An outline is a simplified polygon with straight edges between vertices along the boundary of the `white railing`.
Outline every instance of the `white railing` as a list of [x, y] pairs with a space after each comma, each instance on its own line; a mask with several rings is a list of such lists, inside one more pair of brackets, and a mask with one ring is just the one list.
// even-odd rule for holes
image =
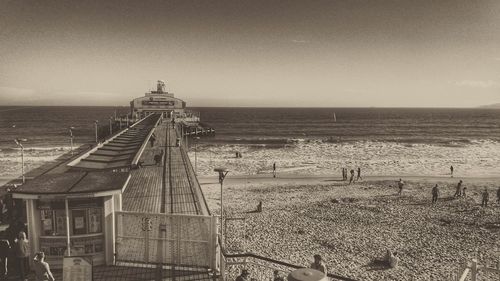
[[120, 262], [161, 264], [174, 267], [178, 266], [194, 268], [205, 268], [215, 272], [217, 268], [216, 260], [217, 236], [217, 218], [212, 216], [146, 213], [119, 211], [116, 214], [116, 261]]
[[478, 263], [478, 259], [472, 259], [472, 261], [464, 264], [460, 266], [458, 275], [456, 275], [454, 279], [453, 277], [453, 281], [464, 281], [468, 280], [475, 281], [480, 281], [478, 277], [482, 271], [483, 274], [489, 274], [488, 279], [482, 279], [485, 280], [495, 280], [490, 278], [496, 275], [496, 280], [500, 280], [500, 260], [496, 263], [496, 268], [480, 265]]

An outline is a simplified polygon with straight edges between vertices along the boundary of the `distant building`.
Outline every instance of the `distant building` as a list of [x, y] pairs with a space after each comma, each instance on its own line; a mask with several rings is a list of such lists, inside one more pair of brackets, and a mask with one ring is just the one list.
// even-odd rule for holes
[[157, 90], [146, 93], [144, 97], [140, 97], [135, 99], [130, 102], [131, 110], [131, 114], [133, 118], [138, 119], [144, 118], [146, 116], [153, 113], [160, 113], [164, 114], [164, 117], [170, 117], [172, 113], [176, 116], [184, 115], [186, 106], [186, 102], [180, 99], [174, 97], [174, 93], [170, 93], [165, 90], [165, 83], [159, 80], [157, 83]]

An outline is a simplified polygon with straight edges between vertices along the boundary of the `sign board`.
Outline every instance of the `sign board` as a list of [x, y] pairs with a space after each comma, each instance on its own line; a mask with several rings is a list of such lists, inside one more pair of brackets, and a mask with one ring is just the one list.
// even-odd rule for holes
[[[102, 198], [94, 198], [90, 199], [69, 199], [69, 209], [78, 208], [88, 208], [101, 207], [103, 206], [103, 202]], [[60, 210], [65, 210], [65, 205], [64, 200], [37, 200], [37, 208], [41, 210], [45, 209]], [[64, 196], [59, 199], [71, 198], [69, 196]], [[77, 196], [80, 198], [86, 196], [81, 194]], [[94, 196], [91, 193], [89, 197]]]
[[63, 260], [63, 281], [92, 281], [93, 271], [92, 257], [82, 256], [65, 256]]
[[160, 105], [173, 106], [175, 105], [175, 101], [169, 100], [143, 100], [142, 103], [142, 105]]

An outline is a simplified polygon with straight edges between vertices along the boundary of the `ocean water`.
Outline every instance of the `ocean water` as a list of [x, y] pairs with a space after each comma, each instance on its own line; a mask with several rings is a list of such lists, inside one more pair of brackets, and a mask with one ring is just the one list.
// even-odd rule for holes
[[194, 108], [201, 113], [201, 119], [217, 129], [217, 134], [213, 141], [237, 143], [281, 143], [296, 139], [319, 139], [335, 141], [362, 141], [377, 141], [407, 143], [453, 144], [464, 143], [471, 143], [477, 140], [489, 140], [500, 141], [500, 110], [484, 109], [432, 109], [410, 108]]
[[[203, 138], [196, 147], [196, 164], [199, 175], [213, 175], [213, 167], [224, 166], [230, 169], [232, 174], [271, 174], [273, 162], [277, 164], [279, 173], [299, 175], [331, 175], [340, 176], [342, 166], [351, 169], [362, 168], [363, 174], [385, 176], [448, 176], [450, 165], [454, 166], [456, 176], [479, 177], [500, 176], [500, 110], [486, 109], [430, 109], [408, 108], [232, 108], [198, 108], [202, 120], [216, 129], [217, 133], [215, 137]], [[243, 153], [243, 158], [235, 158], [235, 151]], [[191, 146], [190, 158], [194, 161], [194, 147]]]
[[[211, 175], [214, 166], [224, 165], [230, 167], [233, 174], [251, 174], [268, 173], [273, 162], [277, 162], [280, 172], [300, 174], [338, 174], [341, 167], [362, 167], [366, 173], [377, 175], [445, 175], [452, 164], [456, 167], [456, 172], [465, 176], [497, 176], [500, 172], [500, 110], [486, 109], [422, 109], [400, 108], [191, 108], [200, 113], [202, 121], [216, 129], [215, 137], [202, 137], [197, 146], [197, 164], [200, 174]], [[94, 119], [103, 125], [115, 111], [120, 115], [129, 111], [126, 107], [0, 107], [0, 178], [10, 178], [19, 174], [20, 152], [13, 140], [17, 138], [25, 138], [25, 157], [27, 168], [33, 168], [54, 159], [69, 149], [69, 127], [73, 126], [75, 146], [94, 141]], [[233, 156], [236, 151], [242, 152], [243, 158], [237, 159]], [[194, 148], [191, 141], [190, 155], [194, 161]]]
[[19, 138], [28, 140], [23, 143], [25, 150], [25, 162], [27, 170], [35, 168], [47, 161], [53, 160], [65, 152], [70, 150], [69, 128], [73, 126], [74, 144], [76, 146], [92, 142], [95, 138], [94, 120], [99, 120], [99, 124], [108, 124], [110, 116], [114, 116], [115, 109], [119, 115], [128, 112], [128, 108], [120, 107], [24, 107], [0, 106], [0, 180], [19, 176], [20, 172], [21, 158], [20, 150], [13, 140]]

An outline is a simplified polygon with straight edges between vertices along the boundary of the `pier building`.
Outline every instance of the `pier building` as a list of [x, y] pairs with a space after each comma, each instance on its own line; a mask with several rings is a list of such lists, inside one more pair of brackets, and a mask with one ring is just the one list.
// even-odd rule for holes
[[159, 80], [157, 83], [157, 87], [156, 91], [151, 91], [146, 93], [144, 97], [140, 97], [136, 98], [130, 102], [130, 106], [132, 118], [136, 119], [140, 119], [145, 117], [150, 114], [157, 113], [163, 114], [165, 117], [169, 117], [173, 114], [174, 115], [180, 115], [185, 114], [186, 102], [180, 99], [174, 97], [174, 94], [166, 91], [166, 86], [164, 81]]
[[[110, 218], [115, 210], [114, 206], [118, 201], [121, 193], [129, 177], [128, 173], [121, 172], [117, 173], [105, 172], [90, 173], [86, 172], [70, 172], [66, 173], [48, 173], [28, 182], [14, 190], [14, 198], [23, 199], [26, 204], [27, 221], [31, 256], [40, 251], [46, 252], [47, 260], [54, 268], [61, 268], [64, 255], [82, 255], [92, 257], [95, 265], [111, 264], [113, 260], [114, 248], [114, 240], [113, 235], [114, 223]], [[71, 248], [68, 254], [68, 244]]]

